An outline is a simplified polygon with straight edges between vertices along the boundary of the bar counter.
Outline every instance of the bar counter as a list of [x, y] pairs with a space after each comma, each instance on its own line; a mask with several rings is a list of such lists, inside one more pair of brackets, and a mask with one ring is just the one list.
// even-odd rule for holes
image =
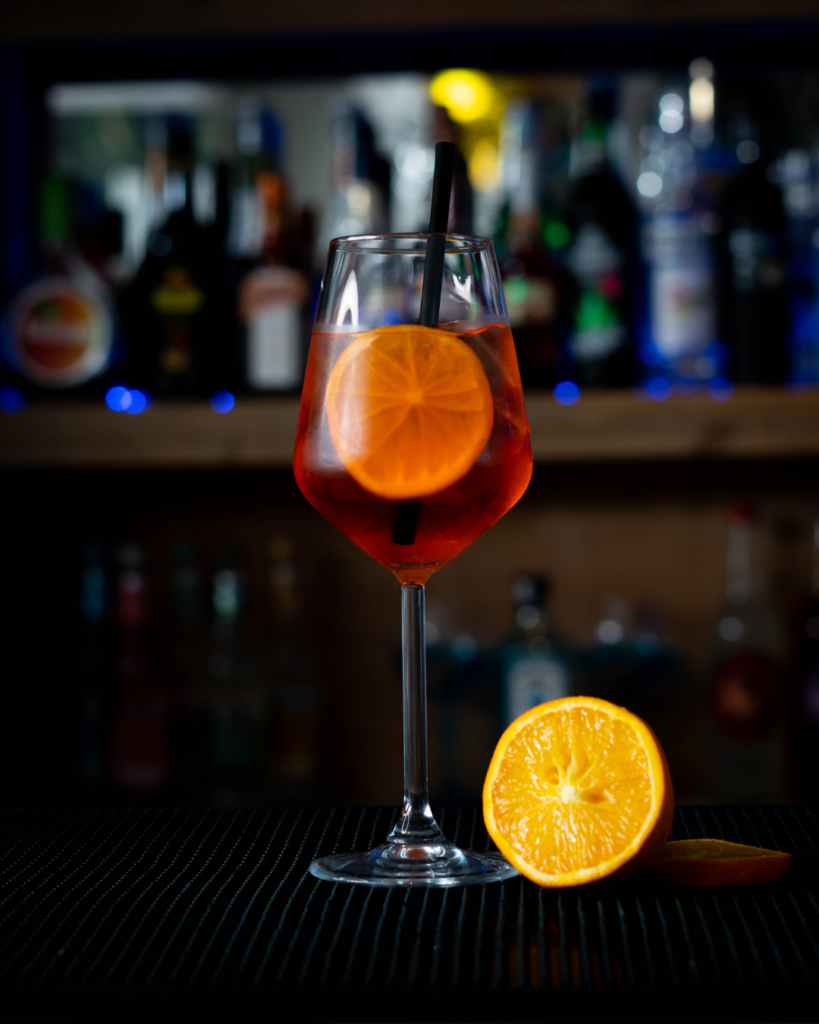
[[[700, 890], [664, 886], [649, 875], [570, 890], [542, 890], [524, 879], [455, 889], [389, 890], [325, 883], [307, 873], [315, 855], [365, 848], [382, 840], [398, 814], [395, 809], [364, 808], [198, 809], [9, 809], [0, 811], [0, 1016], [3, 1021], [249, 1021], [283, 1019], [350, 1021], [521, 1021], [525, 1020], [816, 1021], [819, 1007], [819, 819], [811, 805], [756, 807], [680, 807], [676, 814], [672, 839], [709, 836], [792, 852], [793, 858], [784, 880], [766, 885]], [[477, 850], [490, 844], [477, 808], [443, 808], [436, 815], [449, 838]]]

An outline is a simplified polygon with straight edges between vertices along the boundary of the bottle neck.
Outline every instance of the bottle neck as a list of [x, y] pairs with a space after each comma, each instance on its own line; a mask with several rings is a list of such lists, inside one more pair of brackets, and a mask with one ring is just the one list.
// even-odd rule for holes
[[729, 520], [728, 533], [727, 569], [726, 580], [725, 599], [728, 604], [739, 606], [747, 603], [751, 595], [752, 573], [752, 525], [749, 520]]

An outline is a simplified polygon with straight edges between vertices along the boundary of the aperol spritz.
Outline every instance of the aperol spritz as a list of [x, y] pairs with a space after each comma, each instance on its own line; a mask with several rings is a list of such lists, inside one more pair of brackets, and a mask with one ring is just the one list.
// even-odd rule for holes
[[359, 547], [395, 574], [401, 583], [404, 632], [405, 799], [402, 817], [385, 844], [373, 851], [322, 858], [310, 869], [321, 878], [379, 885], [456, 885], [500, 879], [515, 873], [499, 854], [463, 852], [447, 841], [435, 822], [427, 801], [423, 586], [432, 574], [476, 540], [515, 504], [527, 487], [532, 471], [531, 445], [513, 340], [505, 313], [492, 244], [488, 239], [446, 235], [439, 319], [434, 326], [418, 324], [428, 234], [343, 237], [332, 242], [307, 363], [294, 456], [294, 472], [300, 488], [312, 505]]

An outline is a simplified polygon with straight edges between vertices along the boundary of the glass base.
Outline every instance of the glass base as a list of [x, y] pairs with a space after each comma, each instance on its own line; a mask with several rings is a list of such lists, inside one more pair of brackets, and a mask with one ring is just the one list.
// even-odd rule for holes
[[517, 876], [518, 872], [498, 852], [480, 853], [462, 850], [450, 842], [418, 843], [390, 842], [363, 853], [336, 854], [320, 858], [312, 863], [309, 870], [314, 876], [327, 881], [386, 887], [458, 886], [496, 882]]

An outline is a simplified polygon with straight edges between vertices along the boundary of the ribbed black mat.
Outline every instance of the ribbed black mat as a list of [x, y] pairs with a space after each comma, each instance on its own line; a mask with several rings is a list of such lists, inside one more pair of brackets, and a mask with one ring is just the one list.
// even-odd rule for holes
[[[789, 1020], [819, 1020], [819, 817], [810, 806], [770, 808], [682, 808], [677, 810], [673, 838], [711, 836], [790, 851], [795, 855], [786, 880], [766, 886], [698, 891], [665, 887], [648, 877], [560, 892], [544, 890], [522, 880], [449, 890], [385, 890], [321, 883], [306, 872], [315, 855], [367, 847], [383, 840], [397, 812], [375, 808], [239, 810], [16, 810], [0, 812], [0, 1015], [3, 1020], [309, 1020]], [[444, 831], [462, 845], [485, 850], [489, 842], [478, 810], [449, 809], [438, 813]]]

